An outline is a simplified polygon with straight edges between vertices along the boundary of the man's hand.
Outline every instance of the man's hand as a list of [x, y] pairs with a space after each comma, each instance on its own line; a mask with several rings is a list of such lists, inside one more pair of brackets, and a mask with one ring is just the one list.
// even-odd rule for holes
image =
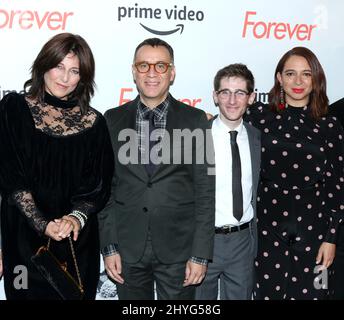
[[207, 119], [207, 120], [211, 120], [214, 116], [212, 114], [208, 113], [206, 113]]
[[189, 261], [186, 263], [185, 277], [183, 286], [185, 287], [191, 285], [195, 285], [201, 283], [205, 276], [207, 270], [207, 266], [205, 265], [199, 264]]
[[109, 277], [121, 284], [123, 284], [124, 280], [120, 275], [122, 271], [122, 267], [120, 254], [116, 253], [116, 254], [110, 256], [104, 257], [104, 263], [106, 271]]
[[322, 263], [321, 264], [322, 266], [320, 270], [322, 270], [331, 266], [335, 257], [336, 245], [331, 243], [325, 242], [323, 242], [320, 247], [318, 251], [318, 254], [316, 258], [316, 264]]

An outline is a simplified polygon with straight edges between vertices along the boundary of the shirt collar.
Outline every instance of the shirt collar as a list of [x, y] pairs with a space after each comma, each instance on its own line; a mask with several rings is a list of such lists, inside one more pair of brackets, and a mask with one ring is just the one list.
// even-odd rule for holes
[[224, 133], [228, 133], [230, 131], [234, 130], [238, 132], [238, 135], [241, 135], [243, 130], [243, 120], [242, 118], [239, 124], [236, 128], [232, 129], [230, 129], [220, 118], [220, 114], [214, 121], [214, 123], [220, 131]]
[[144, 120], [149, 113], [151, 110], [154, 114], [154, 118], [157, 120], [162, 120], [167, 114], [168, 108], [170, 101], [170, 96], [168, 95], [166, 99], [163, 102], [153, 109], [148, 108], [140, 99], [138, 102], [138, 109], [139, 117]]

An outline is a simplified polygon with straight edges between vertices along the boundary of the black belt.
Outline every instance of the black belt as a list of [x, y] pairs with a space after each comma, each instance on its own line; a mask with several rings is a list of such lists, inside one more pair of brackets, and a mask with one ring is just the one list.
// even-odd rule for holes
[[246, 229], [248, 228], [251, 222], [252, 221], [245, 223], [239, 226], [230, 226], [228, 225], [220, 227], [215, 227], [215, 234], [227, 234], [235, 232]]

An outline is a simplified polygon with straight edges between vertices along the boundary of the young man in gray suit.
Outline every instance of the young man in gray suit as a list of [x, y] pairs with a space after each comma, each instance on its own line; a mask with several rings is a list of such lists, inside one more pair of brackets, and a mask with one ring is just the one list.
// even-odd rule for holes
[[[115, 170], [113, 180], [112, 195], [106, 208], [99, 214], [100, 240], [106, 270], [109, 276], [116, 281], [119, 299], [154, 299], [154, 283], [158, 299], [195, 299], [195, 285], [202, 281], [206, 272], [208, 260], [212, 258], [214, 231], [214, 176], [208, 174], [208, 165], [206, 161], [206, 130], [209, 125], [205, 113], [199, 109], [188, 106], [174, 99], [169, 92], [169, 88], [175, 77], [175, 72], [173, 50], [169, 44], [157, 38], [143, 40], [135, 50], [132, 72], [139, 94], [136, 99], [122, 106], [107, 111], [105, 115], [108, 125], [115, 157]], [[183, 131], [185, 140], [175, 138]]]
[[254, 259], [257, 250], [256, 209], [256, 200], [258, 181], [259, 177], [261, 148], [260, 143], [260, 132], [249, 124], [243, 121], [243, 116], [248, 105], [253, 103], [255, 98], [254, 87], [254, 77], [244, 64], [231, 64], [218, 71], [215, 77], [213, 97], [220, 114], [212, 119], [212, 133], [214, 142], [216, 171], [216, 208], [214, 254], [212, 262], [208, 264], [208, 272], [203, 282], [196, 290], [196, 299], [216, 300], [218, 296], [218, 282], [220, 282], [220, 300], [244, 300], [251, 299], [253, 285]]

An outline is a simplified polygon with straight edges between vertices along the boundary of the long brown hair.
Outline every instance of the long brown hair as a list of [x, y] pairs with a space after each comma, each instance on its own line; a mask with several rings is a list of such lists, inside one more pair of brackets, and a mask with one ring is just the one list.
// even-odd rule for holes
[[280, 96], [281, 86], [277, 78], [278, 73], [282, 74], [286, 61], [293, 55], [300, 56], [306, 59], [311, 69], [312, 79], [312, 91], [309, 98], [309, 106], [311, 110], [311, 114], [314, 119], [318, 119], [322, 116], [326, 115], [328, 111], [328, 107], [329, 101], [326, 92], [326, 77], [322, 67], [319, 61], [314, 53], [309, 49], [305, 47], [295, 47], [285, 53], [280, 60], [277, 65], [274, 76], [274, 84], [273, 88], [269, 91], [269, 103], [272, 110], [279, 112], [281, 111], [279, 107], [280, 101]]
[[44, 74], [51, 69], [55, 67], [71, 52], [75, 54], [79, 59], [79, 68], [80, 80], [76, 88], [68, 97], [68, 99], [77, 99], [82, 113], [86, 113], [89, 107], [91, 98], [94, 94], [95, 82], [94, 83], [95, 69], [95, 64], [92, 52], [88, 44], [81, 36], [69, 33], [60, 33], [51, 38], [42, 48], [32, 65], [31, 70], [31, 79], [27, 80], [24, 85], [25, 92], [31, 97], [35, 98], [40, 102], [44, 101], [45, 86], [44, 79]]

